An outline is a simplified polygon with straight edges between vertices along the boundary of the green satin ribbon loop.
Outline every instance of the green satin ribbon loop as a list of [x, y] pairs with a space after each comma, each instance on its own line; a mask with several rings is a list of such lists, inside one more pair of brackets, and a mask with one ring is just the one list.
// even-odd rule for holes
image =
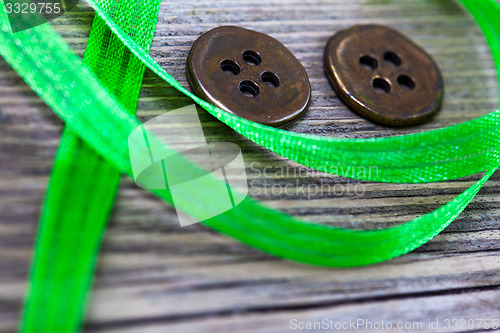
[[[283, 153], [286, 157], [301, 160], [307, 165], [316, 163], [310, 156], [320, 159], [332, 152], [336, 156], [326, 159], [325, 164], [337, 163], [334, 157], [352, 156], [354, 165], [378, 166], [386, 175], [372, 179], [398, 182], [411, 181], [447, 180], [451, 175], [467, 175], [482, 171], [488, 171], [484, 178], [445, 206], [421, 218], [402, 226], [374, 231], [353, 231], [304, 223], [281, 213], [268, 209], [249, 198], [238, 208], [204, 222], [210, 226], [269, 252], [309, 263], [332, 266], [353, 266], [381, 261], [406, 252], [425, 242], [440, 231], [461, 212], [487, 178], [499, 166], [498, 141], [498, 111], [472, 121], [447, 128], [411, 135], [379, 139], [344, 140], [291, 133], [249, 122], [226, 113], [197, 98], [183, 88], [129, 38], [94, 1], [89, 1], [98, 13], [137, 58], [167, 81], [225, 122], [256, 141]], [[1, 33], [2, 43], [0, 51], [4, 57], [47, 103], [78, 135], [118, 169], [132, 176], [127, 146], [128, 135], [140, 124], [135, 117], [130, 116], [116, 100], [71, 52], [66, 43], [48, 26], [42, 26], [14, 35], [7, 30], [4, 18]], [[489, 0], [482, 6], [471, 6], [471, 12], [480, 19], [489, 41], [495, 46], [499, 38], [493, 33], [500, 23], [495, 19], [500, 12], [498, 4]], [[363, 252], [331, 245], [340, 244], [362, 248], [371, 243], [385, 244], [390, 234], [390, 240], [402, 236], [397, 242], [389, 243], [390, 250], [370, 252], [352, 259], [351, 252]], [[182, 199], [188, 202], [195, 200], [200, 206], [217, 204], [209, 194], [196, 192], [196, 196], [190, 195]], [[315, 256], [302, 255], [311, 251], [311, 245], [304, 240], [313, 240], [317, 242], [312, 249], [319, 253]], [[183, 172], [196, 174], [196, 166], [185, 163]], [[409, 151], [420, 158], [400, 158]], [[271, 231], [280, 236], [268, 241]], [[164, 193], [155, 192], [165, 200], [171, 200]], [[361, 237], [349, 239], [344, 236], [352, 234]], [[51, 57], [37, 57], [43, 51]], [[466, 4], [472, 4], [473, 0], [462, 0]], [[243, 215], [244, 207], [251, 208]], [[366, 237], [374, 240], [367, 244]], [[423, 155], [422, 151], [428, 151], [428, 156]], [[304, 152], [304, 146], [312, 152]], [[282, 234], [292, 230], [294, 234]], [[448, 170], [450, 165], [457, 169]], [[407, 175], [400, 175], [402, 169]], [[495, 61], [499, 60], [496, 52]]]
[[[305, 160], [306, 165], [314, 163], [311, 154], [318, 158], [328, 154], [324, 149], [339, 148], [333, 153], [340, 157], [345, 153], [355, 158], [355, 164], [374, 165], [394, 175], [384, 180], [403, 182], [395, 175], [402, 170], [409, 174], [403, 177], [414, 181], [443, 180], [448, 179], [450, 173], [465, 175], [488, 169], [490, 175], [499, 165], [498, 135], [494, 130], [498, 125], [498, 111], [470, 122], [447, 128], [411, 135], [380, 139], [356, 140], [343, 140], [296, 134], [255, 124], [228, 114], [197, 98], [183, 88], [114, 24], [96, 3], [91, 2], [99, 14], [123, 42], [143, 63], [225, 122], [256, 141], [283, 152], [287, 157]], [[91, 146], [120, 170], [131, 175], [130, 164], [126, 143], [128, 136], [140, 123], [127, 113], [70, 51], [68, 47], [50, 27], [43, 26], [13, 35], [3, 25], [1, 53], [50, 106]], [[255, 246], [263, 248], [270, 252], [306, 262], [324, 265], [356, 265], [377, 262], [408, 251], [432, 237], [455, 217], [472, 198], [484, 179], [453, 201], [434, 212], [400, 227], [368, 232], [346, 230], [304, 223], [264, 207], [250, 199], [246, 200], [252, 208], [245, 217], [232, 211], [205, 222], [205, 223]], [[423, 219], [431, 221], [426, 228], [426, 237], [419, 239], [407, 234], [408, 242], [404, 248], [393, 248], [390, 252], [368, 254], [353, 260], [341, 259], [352, 257], [327, 244], [337, 243], [351, 245], [358, 242], [344, 239], [345, 234], [365, 234], [375, 238], [377, 234], [384, 235], [393, 232], [398, 235], [403, 230], [415, 232]], [[498, 5], [490, 0], [487, 6], [472, 7], [473, 14], [488, 17], [482, 23], [491, 44], [497, 41], [493, 27], [500, 24], [494, 19], [499, 12]], [[331, 258], [323, 261], [296, 254], [302, 247], [306, 253], [311, 248], [302, 242], [300, 237], [324, 240], [325, 244], [318, 244], [318, 252], [327, 250], [323, 256]], [[270, 249], [273, 245], [263, 245], [262, 239], [269, 239], [268, 232], [274, 230], [278, 233], [291, 229], [296, 230], [298, 239], [294, 242], [286, 235], [280, 235], [272, 244], [281, 243], [280, 249]], [[427, 148], [429, 156], [437, 155], [435, 159], [426, 158], [401, 160], [398, 156], [408, 150], [415, 154]], [[196, 199], [200, 205], [215, 205], [209, 193], [199, 193]], [[42, 50], [51, 55], [50, 61], [36, 56]], [[471, 154], [454, 156], [449, 151], [460, 152], [465, 150]], [[186, 164], [184, 172], [194, 171], [197, 167]], [[302, 148], [307, 145], [313, 153], [305, 153]], [[289, 255], [285, 248], [297, 246]], [[457, 166], [457, 170], [447, 171], [449, 165]], [[472, 150], [471, 142], [483, 150]], [[365, 240], [360, 239], [359, 247], [366, 246]], [[483, 160], [477, 158], [478, 154], [489, 158]], [[370, 151], [384, 152], [374, 156]], [[163, 193], [156, 194], [168, 201]], [[192, 196], [184, 199], [191, 202]], [[228, 215], [232, 222], [228, 226]], [[416, 164], [422, 167], [412, 169]]]

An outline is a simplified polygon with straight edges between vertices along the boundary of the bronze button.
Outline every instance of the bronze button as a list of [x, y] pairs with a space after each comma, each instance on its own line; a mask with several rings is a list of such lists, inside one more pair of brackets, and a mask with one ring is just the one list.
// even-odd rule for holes
[[443, 81], [439, 68], [432, 58], [422, 49], [403, 35], [391, 29], [382, 26], [372, 25], [360, 25], [339, 32], [332, 37], [327, 44], [324, 55], [325, 72], [332, 86], [341, 100], [351, 109], [360, 115], [380, 124], [394, 126], [401, 126], [421, 123], [427, 120], [439, 110], [443, 95]]
[[224, 26], [210, 30], [198, 38], [192, 47], [187, 60], [187, 74], [189, 82], [196, 95], [228, 112], [255, 122], [273, 126], [283, 126], [297, 119], [306, 109], [310, 101], [311, 91], [309, 80], [306, 72], [302, 65], [286, 47], [273, 38], [261, 33], [234, 26]]

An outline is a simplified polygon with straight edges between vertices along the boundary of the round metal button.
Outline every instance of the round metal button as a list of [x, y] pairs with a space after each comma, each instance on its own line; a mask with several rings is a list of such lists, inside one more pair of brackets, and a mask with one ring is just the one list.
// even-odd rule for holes
[[338, 96], [348, 107], [362, 116], [380, 124], [394, 126], [401, 126], [421, 123], [427, 120], [438, 111], [441, 105], [443, 94], [443, 81], [439, 68], [432, 58], [422, 49], [403, 35], [391, 29], [376, 25], [360, 25], [339, 32], [332, 37], [327, 44], [324, 55], [324, 63], [326, 75]]
[[283, 126], [297, 119], [307, 108], [311, 95], [310, 83], [306, 72], [302, 65], [286, 47], [273, 38], [261, 33], [234, 26], [223, 26], [211, 30], [199, 37], [192, 47], [187, 60], [187, 74], [189, 82], [196, 95], [205, 100], [231, 113], [249, 120], [272, 126]]

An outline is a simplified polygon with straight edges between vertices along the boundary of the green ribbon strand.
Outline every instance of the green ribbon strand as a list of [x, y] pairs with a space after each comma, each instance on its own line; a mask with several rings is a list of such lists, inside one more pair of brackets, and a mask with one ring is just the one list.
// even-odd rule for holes
[[[68, 126], [63, 133], [54, 164], [39, 227], [31, 272], [21, 324], [20, 332], [75, 332], [79, 330], [101, 240], [117, 191], [121, 174], [113, 165], [105, 161]], [[123, 44], [111, 31], [100, 17], [96, 16], [94, 20], [83, 62], [95, 73], [101, 82], [121, 103], [129, 114], [135, 113], [145, 67]], [[103, 8], [107, 13], [121, 13], [128, 12], [132, 14], [124, 18], [117, 14], [113, 17], [144, 51], [148, 53], [153, 38], [160, 2], [128, 0], [121, 2], [110, 1], [102, 3]], [[144, 11], [149, 15], [141, 15]]]
[[[185, 89], [158, 65], [133, 39], [129, 37], [94, 0], [88, 1], [109, 28], [137, 59], [169, 84], [188, 96], [210, 113], [242, 135], [274, 152], [312, 168], [357, 179], [398, 183], [420, 183], [453, 179], [486, 171], [482, 178], [461, 194], [435, 211], [402, 225], [379, 230], [362, 231], [345, 229], [308, 223], [266, 207], [248, 197], [235, 208], [203, 222], [208, 226], [242, 241], [249, 245], [282, 257], [306, 263], [325, 266], [346, 267], [364, 265], [383, 261], [408, 252], [425, 243], [441, 231], [461, 213], [500, 164], [498, 127], [500, 110], [471, 121], [442, 129], [402, 136], [371, 139], [341, 139], [299, 134], [260, 125], [231, 115], [201, 100]], [[0, 53], [41, 98], [56, 112], [77, 135], [119, 171], [132, 176], [127, 141], [129, 135], [140, 123], [101, 83], [48, 24], [14, 34], [10, 32], [6, 14], [2, 11], [0, 18]], [[477, 20], [491, 48], [497, 69], [500, 70], [500, 6], [493, 0], [460, 0]], [[176, 207], [197, 219], [205, 209], [221, 206], [220, 200], [209, 189], [218, 187], [221, 181], [206, 176], [203, 191], [187, 190], [176, 194]], [[200, 174], [197, 166], [178, 155], [171, 167], [185, 178]], [[352, 171], [359, 167], [376, 167], [379, 172], [357, 174]], [[154, 190], [155, 195], [172, 204], [172, 199], [168, 191]], [[173, 153], [171, 148], [163, 144], [164, 152]], [[79, 246], [88, 247], [83, 238]], [[90, 245], [87, 254], [96, 250]], [[36, 252], [42, 251], [38, 242]], [[80, 258], [72, 263], [78, 266]]]
[[[274, 142], [280, 137], [300, 139], [307, 143], [314, 142], [323, 149], [329, 148], [329, 144], [346, 148], [338, 153], [348, 152], [369, 165], [378, 165], [385, 170], [400, 170], [402, 164], [412, 180], [447, 179], [443, 167], [452, 163], [461, 169], [461, 173], [467, 175], [486, 169], [486, 175], [470, 188], [447, 204], [435, 211], [401, 226], [373, 231], [357, 231], [305, 223], [294, 218], [267, 208], [248, 198], [236, 208], [203, 223], [252, 245], [277, 255], [309, 263], [330, 266], [355, 266], [382, 261], [407, 252], [429, 240], [453, 220], [472, 199], [479, 189], [499, 165], [498, 144], [498, 134], [487, 130], [498, 126], [498, 111], [476, 120], [448, 128], [412, 135], [370, 140], [343, 140], [296, 134], [277, 129], [271, 129], [230, 115], [198, 99], [183, 88], [178, 88], [235, 128], [255, 127], [255, 133], [247, 135], [285, 152], [287, 157], [311, 154], [286, 144], [295, 140]], [[8, 31], [4, 17], [2, 21], [0, 53], [58, 115], [85, 141], [116, 167], [128, 175], [132, 175], [127, 144], [128, 135], [140, 124], [135, 117], [128, 115], [123, 108], [71, 51], [67, 44], [48, 26], [42, 26], [14, 35]], [[174, 83], [170, 76], [115, 25], [96, 3], [91, 2], [99, 14], [130, 50], [149, 67]], [[485, 16], [488, 20], [478, 20], [486, 32], [490, 43], [498, 43], [498, 37], [493, 33], [499, 24], [495, 19], [500, 11], [495, 1], [489, 0], [472, 7], [471, 12], [477, 17]], [[196, 218], [197, 210], [219, 204], [208, 192], [194, 191], [179, 199], [186, 211]], [[426, 165], [427, 169], [410, 169], [411, 165], [397, 158], [395, 166], [390, 163], [398, 152], [422, 150], [428, 144], [429, 155], [443, 156], [437, 160], [421, 159], [417, 165]], [[456, 138], [468, 137], [482, 148], [485, 155], [490, 157], [481, 164], [474, 165], [469, 161], [478, 155], [477, 151], [471, 152], [470, 156], [444, 158], [450, 150], [457, 151], [468, 150], [469, 143]], [[198, 171], [195, 165], [180, 162], [178, 169], [186, 174], [196, 175]], [[367, 160], [367, 147], [378, 151], [384, 146], [385, 152]], [[166, 201], [171, 200], [166, 193], [155, 191], [157, 195]], [[426, 177], [428, 169], [439, 171], [437, 176]], [[259, 138], [263, 130], [278, 136]], [[39, 57], [43, 51], [51, 57]], [[393, 177], [387, 181], [404, 181]], [[199, 204], [195, 207], [189, 204], [193, 201]], [[467, 5], [472, 0], [463, 0]], [[469, 135], [474, 131], [475, 139]]]

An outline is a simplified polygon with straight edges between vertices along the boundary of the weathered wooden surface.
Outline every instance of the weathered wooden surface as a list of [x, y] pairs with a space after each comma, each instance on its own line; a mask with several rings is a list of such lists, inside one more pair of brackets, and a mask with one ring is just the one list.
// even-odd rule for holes
[[[423, 323], [422, 331], [435, 331], [427, 326], [430, 320], [440, 319], [440, 332], [444, 327], [444, 319], [500, 319], [500, 175], [498, 171], [462, 215], [435, 239], [412, 253], [382, 264], [354, 269], [328, 269], [308, 266], [278, 259], [257, 251], [199, 225], [180, 228], [174, 211], [128, 179], [123, 180], [114, 212], [105, 236], [84, 331], [91, 332], [291, 332], [290, 320], [311, 321], [326, 319], [343, 322], [360, 319], [372, 321]], [[267, 33], [280, 40], [293, 51], [308, 71], [313, 89], [313, 102], [305, 117], [288, 128], [293, 131], [341, 137], [370, 137], [407, 133], [459, 123], [488, 113], [497, 106], [496, 75], [488, 49], [477, 27], [455, 2], [432, 0], [284, 0], [239, 0], [164, 1], [151, 55], [185, 86], [184, 62], [192, 42], [204, 31], [220, 25], [235, 24]], [[435, 57], [445, 76], [446, 95], [443, 109], [431, 123], [415, 128], [394, 130], [376, 126], [354, 115], [339, 102], [322, 72], [322, 50], [329, 36], [340, 29], [359, 23], [379, 23], [391, 26], [408, 35]], [[14, 332], [18, 320], [40, 208], [63, 124], [2, 59], [0, 73], [0, 332]], [[405, 222], [435, 209], [471, 185], [478, 175], [447, 183], [420, 185], [397, 185], [364, 183], [328, 175], [317, 174], [265, 151], [237, 135], [209, 116], [203, 115], [204, 130], [209, 140], [237, 142], [244, 152], [251, 184], [250, 192], [271, 206], [312, 221], [347, 227], [374, 228]], [[174, 92], [148, 71], [139, 105], [139, 115], [143, 121], [171, 109], [189, 104], [189, 100], [179, 95], [166, 96]], [[79, 5], [76, 11], [53, 23], [79, 54], [83, 53], [93, 14], [85, 5]], [[273, 184], [306, 186], [327, 183], [322, 192], [309, 195], [299, 192], [280, 195], [269, 193]], [[267, 186], [257, 170], [269, 165], [288, 172], [268, 179]], [[365, 189], [361, 195], [346, 192], [357, 185]], [[341, 194], [324, 191], [336, 185], [345, 190]], [[447, 331], [475, 331], [466, 327]]]

